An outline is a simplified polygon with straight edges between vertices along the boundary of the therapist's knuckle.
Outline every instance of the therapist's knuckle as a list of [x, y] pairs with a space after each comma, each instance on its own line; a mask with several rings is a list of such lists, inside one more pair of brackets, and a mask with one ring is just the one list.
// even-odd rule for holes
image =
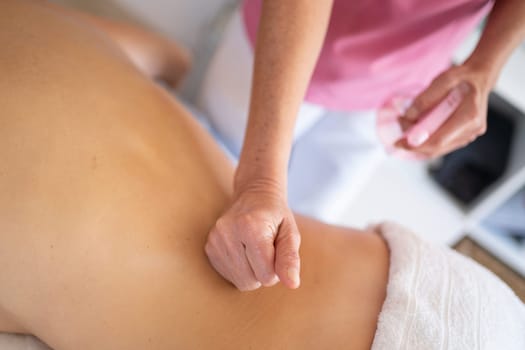
[[476, 116], [471, 117], [473, 129], [477, 132], [481, 132], [484, 127], [484, 122], [483, 118], [480, 118], [479, 115], [474, 115]]
[[245, 269], [244, 269], [239, 266], [234, 267], [236, 268], [232, 268], [231, 273], [232, 277], [232, 282], [239, 290], [244, 291], [254, 290], [260, 286], [260, 282], [250, 273], [247, 273]]
[[242, 275], [239, 274], [238, 269], [234, 268], [232, 265], [228, 264], [223, 264], [224, 270], [227, 271], [228, 276], [229, 276], [228, 280], [238, 288], [242, 286], [243, 282]]
[[240, 227], [242, 232], [251, 233], [258, 230], [257, 229], [257, 228], [259, 224], [259, 220], [260, 214], [256, 212], [257, 213], [248, 213], [240, 215], [237, 218], [237, 223], [239, 227]]
[[213, 231], [218, 237], [223, 236], [228, 233], [231, 229], [231, 225], [229, 220], [225, 218], [222, 217], [217, 220], [215, 224], [214, 231]]
[[270, 286], [274, 284], [275, 276], [274, 278], [275, 274], [272, 272], [269, 271], [265, 271], [261, 273], [260, 277], [260, 281], [262, 285], [266, 286]]
[[486, 122], [482, 122], [480, 126], [477, 129], [477, 136], [480, 136], [486, 133], [487, 127]]
[[275, 227], [271, 224], [272, 220], [268, 216], [263, 213], [256, 213], [245, 217], [242, 223], [242, 233], [244, 238], [248, 241], [253, 244], [262, 245], [266, 245], [270, 242], [273, 242]]
[[257, 260], [251, 263], [251, 266], [253, 270], [257, 272], [257, 276], [262, 278], [264, 279], [266, 278], [271, 274], [272, 270], [273, 262], [270, 257], [263, 256], [263, 260]]
[[212, 257], [214, 256], [215, 250], [215, 246], [208, 240], [205, 245], [204, 248], [206, 255], [211, 258]]
[[476, 114], [472, 117], [472, 123], [471, 121], [472, 128], [479, 136], [479, 133], [484, 132], [484, 129], [486, 129], [486, 118], [482, 116], [479, 112], [479, 110], [477, 110], [472, 112]]
[[273, 268], [273, 262], [266, 262], [264, 265], [255, 267], [257, 270], [256, 276], [258, 280], [262, 285], [266, 286], [271, 285], [274, 279], [275, 274]]
[[264, 248], [270, 245], [273, 245], [274, 241], [274, 236], [264, 231], [261, 232], [254, 232], [250, 237], [251, 243], [255, 246], [259, 248]]
[[246, 288], [247, 284], [241, 280], [239, 280], [236, 278], [232, 278], [231, 282], [235, 287], [241, 291], [246, 291]]
[[[238, 241], [232, 240], [225, 240], [222, 242], [223, 246], [222, 252], [221, 254], [223, 258], [227, 261], [233, 261], [236, 259], [238, 260], [241, 255], [242, 257], [242, 250], [241, 252], [242, 246], [243, 245], [240, 245]], [[236, 261], [234, 266], [241, 262]]]
[[214, 247], [218, 245], [220, 243], [221, 239], [220, 235], [217, 230], [213, 229], [213, 231], [212, 229], [208, 235], [207, 240], [207, 242], [206, 240], [207, 245]]

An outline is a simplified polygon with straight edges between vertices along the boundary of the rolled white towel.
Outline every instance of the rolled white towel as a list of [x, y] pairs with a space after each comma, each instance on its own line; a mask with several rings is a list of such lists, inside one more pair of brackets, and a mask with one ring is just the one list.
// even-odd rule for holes
[[388, 243], [390, 251], [390, 267], [386, 298], [381, 311], [372, 350], [421, 349], [429, 350], [440, 349], [486, 349], [525, 350], [525, 306], [517, 297], [510, 288], [492, 273], [475, 262], [445, 247], [441, 247], [425, 242], [402, 226], [392, 223], [384, 223], [376, 227]]

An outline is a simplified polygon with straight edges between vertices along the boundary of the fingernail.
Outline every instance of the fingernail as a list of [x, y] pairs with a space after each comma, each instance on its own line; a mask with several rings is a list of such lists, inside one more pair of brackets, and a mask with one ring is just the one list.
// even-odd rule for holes
[[292, 267], [288, 269], [287, 274], [288, 272], [288, 277], [295, 287], [297, 287], [299, 284], [299, 271], [297, 268], [293, 267]]
[[430, 136], [428, 132], [424, 131], [408, 135], [407, 140], [407, 141], [411, 147], [417, 147], [421, 145], [426, 141], [428, 140], [429, 136]]

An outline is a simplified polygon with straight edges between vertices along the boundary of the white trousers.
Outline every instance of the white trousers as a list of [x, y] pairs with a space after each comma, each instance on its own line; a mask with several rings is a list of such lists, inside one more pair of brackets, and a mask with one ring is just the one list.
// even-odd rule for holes
[[[322, 106], [304, 102], [300, 108], [294, 134], [294, 140], [289, 167], [288, 182], [288, 197], [290, 206], [294, 211], [332, 223], [339, 223], [345, 210], [358, 192], [362, 189], [370, 175], [384, 157], [384, 152], [375, 132], [375, 110], [366, 111], [336, 112], [328, 110]], [[211, 61], [198, 98], [198, 105], [208, 117], [210, 123], [231, 153], [238, 156], [242, 147], [248, 112], [253, 64], [253, 52], [246, 36], [240, 13], [237, 11], [232, 17], [227, 27], [223, 38]]]

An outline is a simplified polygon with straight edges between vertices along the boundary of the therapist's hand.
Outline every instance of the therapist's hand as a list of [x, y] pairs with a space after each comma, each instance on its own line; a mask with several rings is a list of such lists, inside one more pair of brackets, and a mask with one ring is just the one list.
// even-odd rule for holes
[[495, 80], [486, 69], [476, 68], [464, 63], [464, 65], [452, 67], [437, 77], [426, 90], [417, 97], [402, 119], [402, 123], [406, 129], [417, 122], [419, 117], [443, 100], [453, 88], [458, 87], [463, 97], [462, 101], [456, 109], [451, 111], [451, 116], [438, 130], [427, 139], [423, 138], [415, 145], [410, 145], [405, 141], [400, 142], [397, 146], [431, 158], [438, 157], [469, 144], [486, 131], [486, 119], [488, 96]]
[[256, 185], [245, 188], [234, 196], [234, 200], [231, 206], [217, 221], [214, 228], [210, 231], [205, 248], [206, 253], [212, 265], [223, 277], [231, 282], [241, 291], [255, 290], [261, 286], [272, 286], [280, 281], [286, 286], [293, 289], [299, 286], [300, 261], [299, 257], [300, 235], [294, 217], [280, 191], [265, 185], [261, 186]]

